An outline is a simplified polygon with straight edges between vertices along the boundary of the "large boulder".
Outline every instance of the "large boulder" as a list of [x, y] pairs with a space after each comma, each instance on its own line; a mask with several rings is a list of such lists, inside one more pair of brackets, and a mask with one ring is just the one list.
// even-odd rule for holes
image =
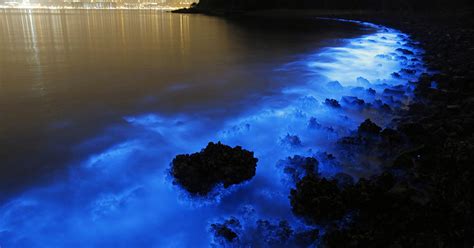
[[216, 144], [211, 142], [207, 147], [200, 152], [191, 154], [185, 154], [176, 156], [173, 160], [171, 173], [174, 178], [174, 183], [180, 185], [190, 193], [197, 195], [206, 195], [220, 183], [226, 188], [243, 182], [249, 180], [255, 176], [257, 163], [258, 159], [254, 157], [253, 152], [248, 151], [239, 146], [233, 148], [229, 146], [219, 143]]

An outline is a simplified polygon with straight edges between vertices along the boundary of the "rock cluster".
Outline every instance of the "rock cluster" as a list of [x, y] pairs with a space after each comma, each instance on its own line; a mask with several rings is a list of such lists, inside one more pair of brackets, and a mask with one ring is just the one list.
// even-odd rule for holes
[[326, 99], [325, 102], [325, 104], [331, 107], [336, 108], [340, 108], [341, 106], [339, 102], [337, 100], [333, 99]]
[[311, 174], [306, 176], [296, 184], [296, 189], [291, 190], [290, 197], [293, 212], [297, 215], [305, 217], [310, 223], [315, 224], [327, 223], [329, 221], [341, 219], [348, 210], [348, 206], [342, 196], [341, 191], [338, 186], [336, 180], [329, 180], [318, 176], [314, 174]]
[[[391, 25], [411, 34], [413, 38], [421, 42], [422, 48], [426, 51], [425, 58], [428, 68], [440, 71], [433, 75], [424, 74], [415, 84], [416, 102], [411, 103], [394, 123], [397, 128], [382, 130], [370, 121], [366, 121], [360, 126], [357, 134], [340, 141], [341, 145], [359, 147], [355, 152], [376, 149], [380, 152], [392, 150], [393, 160], [377, 161], [385, 167], [383, 173], [366, 179], [362, 178], [353, 184], [349, 179], [344, 183], [335, 179], [323, 179], [316, 175], [306, 175], [291, 192], [290, 198], [294, 213], [310, 222], [325, 225], [326, 232], [321, 241], [323, 247], [470, 247], [474, 242], [474, 196], [474, 96], [474, 51], [472, 47], [474, 43], [473, 19], [456, 20], [452, 19], [404, 19], [400, 22], [393, 18], [384, 18], [370, 21]], [[409, 55], [412, 51], [401, 49], [396, 52]], [[406, 70], [401, 73], [412, 73]]]
[[359, 126], [358, 131], [360, 133], [375, 134], [379, 134], [381, 131], [383, 129], [376, 124], [374, 123], [369, 119], [367, 119]]
[[268, 220], [249, 221], [249, 223], [242, 222], [238, 219], [234, 217], [230, 217], [230, 218], [221, 223], [217, 223], [211, 224], [211, 231], [214, 237], [213, 243], [217, 247], [250, 247], [275, 248], [298, 247], [308, 247], [316, 242], [319, 236], [319, 232], [317, 229], [297, 230], [290, 226], [290, 224], [286, 221], [273, 222]]
[[248, 151], [239, 146], [233, 148], [229, 146], [224, 145], [219, 142], [216, 144], [211, 142], [201, 152], [190, 154], [178, 155], [173, 159], [172, 164], [171, 173], [176, 184], [180, 185], [190, 193], [197, 195], [206, 195], [220, 183], [226, 188], [232, 185], [238, 184], [251, 179], [255, 176], [257, 163], [258, 159], [254, 157], [253, 152]]

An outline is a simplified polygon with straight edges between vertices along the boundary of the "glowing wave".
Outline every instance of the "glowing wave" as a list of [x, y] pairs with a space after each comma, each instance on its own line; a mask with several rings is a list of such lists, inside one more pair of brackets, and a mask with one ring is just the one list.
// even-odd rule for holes
[[[258, 105], [249, 107], [243, 114], [219, 122], [205, 115], [188, 115], [164, 116], [157, 114], [124, 117], [125, 124], [111, 128], [104, 136], [113, 135], [118, 131], [127, 135], [126, 139], [104, 151], [92, 154], [81, 163], [72, 167], [68, 178], [26, 192], [0, 207], [0, 247], [207, 247], [214, 242], [209, 230], [210, 224], [234, 215], [244, 223], [242, 232], [257, 219], [287, 220], [293, 228], [303, 229], [307, 226], [292, 215], [288, 199], [291, 183], [282, 172], [279, 161], [293, 155], [313, 156], [319, 159], [322, 174], [329, 177], [340, 171], [350, 170], [324, 158], [326, 152], [338, 155], [336, 141], [343, 136], [350, 134], [363, 119], [370, 118], [381, 126], [387, 126], [394, 115], [394, 111], [387, 111], [386, 107], [401, 108], [411, 99], [413, 86], [405, 82], [416, 79], [425, 69], [419, 58], [422, 52], [416, 49], [406, 35], [395, 30], [367, 23], [359, 23], [374, 32], [356, 39], [346, 40], [344, 46], [326, 48], [275, 69], [275, 81], [285, 82], [286, 88], [279, 94], [262, 99]], [[206, 199], [191, 199], [178, 187], [172, 184], [168, 175], [169, 163], [176, 154], [197, 152], [210, 141], [219, 141], [231, 145], [240, 145], [254, 152], [259, 161], [257, 176], [249, 182], [227, 190], [217, 189]], [[337, 99], [341, 108], [326, 104], [326, 99]], [[250, 245], [256, 241], [246, 235], [240, 242]], [[100, 141], [90, 141], [86, 146]]]

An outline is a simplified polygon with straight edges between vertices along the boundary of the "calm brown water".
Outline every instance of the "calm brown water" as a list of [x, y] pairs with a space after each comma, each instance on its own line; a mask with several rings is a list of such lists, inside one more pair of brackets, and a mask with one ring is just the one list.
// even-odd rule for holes
[[228, 20], [198, 15], [181, 15], [154, 11], [124, 10], [0, 10], [0, 192], [5, 192], [14, 187], [35, 181], [75, 160], [80, 159], [81, 153], [72, 152], [72, 148], [101, 132], [104, 128], [122, 122], [122, 116], [150, 112], [207, 114], [218, 121], [224, 116], [241, 111], [264, 96], [278, 90], [283, 83], [274, 78], [275, 67], [290, 61], [296, 56], [331, 44], [336, 39], [360, 35], [362, 31], [347, 23], [333, 23], [311, 20], [302, 21], [288, 20], [254, 19], [244, 21]]

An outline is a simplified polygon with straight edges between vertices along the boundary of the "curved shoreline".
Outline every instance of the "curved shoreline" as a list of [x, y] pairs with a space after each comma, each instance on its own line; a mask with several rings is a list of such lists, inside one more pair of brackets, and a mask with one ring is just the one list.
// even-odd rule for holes
[[[381, 97], [385, 89], [390, 88], [386, 95], [400, 95], [400, 88], [391, 89], [397, 84], [377, 80], [377, 75], [372, 73], [379, 72], [390, 81], [400, 82], [407, 78], [393, 79], [384, 71], [396, 72], [394, 68], [402, 69], [396, 58], [399, 54], [376, 57], [382, 51], [396, 52], [396, 48], [404, 47], [396, 43], [407, 37], [400, 37], [390, 29], [384, 34], [378, 33], [348, 40], [346, 46], [329, 48], [302, 58], [303, 59], [277, 69], [291, 71], [296, 69], [302, 75], [292, 79], [299, 87], [289, 87], [274, 99], [268, 99], [241, 116], [227, 120], [222, 128], [205, 132], [198, 137], [188, 137], [191, 130], [203, 130], [209, 120], [201, 120], [183, 116], [165, 117], [154, 114], [143, 116], [134, 116], [125, 118], [133, 128], [160, 137], [164, 132], [170, 141], [165, 152], [149, 147], [153, 142], [140, 136], [135, 136], [85, 161], [80, 169], [70, 173], [78, 177], [69, 182], [61, 182], [57, 185], [25, 193], [24, 198], [16, 199], [6, 205], [6, 212], [20, 211], [29, 208], [45, 210], [41, 198], [49, 199], [50, 208], [62, 208], [60, 198], [62, 194], [78, 195], [86, 199], [73, 211], [76, 218], [84, 217], [86, 224], [91, 217], [91, 223], [109, 223], [107, 217], [115, 211], [126, 211], [128, 205], [147, 203], [155, 208], [142, 210], [148, 214], [162, 211], [167, 219], [182, 215], [188, 218], [198, 215], [200, 223], [206, 225], [209, 216], [229, 216], [243, 210], [229, 208], [237, 203], [243, 204], [239, 207], [249, 212], [248, 204], [254, 203], [253, 212], [257, 212], [256, 218], [287, 218], [292, 228], [304, 228], [304, 224], [292, 216], [287, 198], [289, 190], [293, 185], [279, 167], [275, 168], [275, 164], [286, 165], [285, 157], [297, 155], [313, 156], [320, 160], [319, 168], [330, 177], [341, 171], [341, 166], [330, 159], [326, 148], [337, 150], [336, 141], [340, 138], [350, 134], [366, 116], [360, 115], [361, 111], [369, 110], [367, 115], [379, 115], [378, 111], [386, 112], [383, 103], [373, 102], [377, 95]], [[216, 190], [217, 197], [204, 204], [190, 207], [194, 202], [176, 193], [177, 187], [170, 185], [170, 181], [150, 175], [138, 176], [143, 181], [121, 184], [117, 193], [87, 195], [87, 191], [98, 191], [88, 179], [99, 184], [105, 178], [134, 172], [128, 163], [139, 154], [157, 158], [163, 156], [154, 162], [165, 165], [175, 148], [186, 144], [185, 150], [197, 149], [205, 142], [218, 139], [233, 144], [244, 145], [260, 155], [264, 164], [259, 166], [260, 176], [249, 183], [233, 188], [223, 194]], [[366, 78], [339, 79], [337, 85], [338, 70], [347, 70], [342, 76], [349, 77], [347, 73], [351, 71], [351, 65], [358, 62], [363, 64], [350, 72]], [[154, 200], [155, 195], [163, 196], [172, 209], [163, 207]], [[326, 102], [325, 98], [338, 98], [342, 110]], [[388, 69], [380, 69], [377, 62], [384, 62], [388, 65]], [[341, 101], [340, 98], [347, 95], [359, 97]], [[72, 225], [73, 232], [76, 225], [65, 220], [64, 226]], [[334, 54], [342, 59], [339, 61], [330, 61]], [[54, 213], [44, 213], [49, 218], [57, 218]], [[82, 185], [83, 189], [74, 189], [73, 184]], [[349, 113], [358, 117], [354, 120], [348, 117]], [[377, 92], [366, 91], [373, 86]], [[323, 139], [317, 140], [317, 137], [327, 137], [329, 142]], [[379, 47], [374, 50], [363, 50], [370, 47]], [[206, 233], [206, 227], [196, 233]], [[83, 205], [91, 212], [84, 213]], [[400, 104], [395, 99], [390, 104]], [[160, 167], [160, 173], [167, 170]], [[276, 101], [284, 104], [273, 105]], [[252, 226], [256, 223], [247, 222]]]
[[[304, 157], [308, 156], [313, 159], [317, 159], [315, 167], [316, 167], [316, 173], [323, 178], [327, 178], [335, 183], [338, 183], [340, 172], [348, 173], [357, 180], [360, 178], [370, 178], [371, 175], [378, 175], [384, 172], [388, 166], [388, 162], [381, 163], [382, 160], [372, 161], [364, 166], [359, 166], [368, 162], [364, 156], [378, 156], [382, 154], [383, 158], [379, 158], [387, 160], [387, 155], [393, 159], [397, 156], [396, 153], [408, 149], [407, 144], [401, 144], [397, 151], [391, 151], [385, 154], [387, 147], [377, 148], [373, 146], [386, 145], [383, 141], [366, 147], [368, 144], [358, 142], [359, 137], [365, 137], [366, 135], [361, 133], [361, 129], [359, 126], [359, 131], [354, 132], [348, 131], [356, 129], [363, 119], [360, 119], [345, 127], [347, 130], [345, 131], [339, 127], [330, 126], [328, 130], [339, 132], [342, 132], [334, 139], [335, 145], [332, 150], [330, 144], [326, 144], [322, 149], [318, 150], [317, 146], [313, 148], [318, 151], [315, 155], [312, 151], [308, 153], [299, 153], [293, 152], [293, 155], [298, 153], [298, 156], [290, 157], [286, 160], [281, 160], [278, 162], [280, 167], [292, 172], [288, 173], [288, 177], [287, 180], [291, 183], [298, 184], [298, 180], [303, 180], [308, 176], [307, 172], [301, 172], [299, 167], [304, 166]], [[380, 34], [379, 38], [382, 40], [394, 40], [395, 46], [401, 46], [397, 48], [393, 46], [393, 51], [398, 51], [402, 53], [402, 57], [410, 56], [408, 58], [404, 58], [404, 60], [414, 62], [412, 63], [404, 64], [405, 67], [401, 66], [401, 71], [408, 70], [415, 70], [418, 72], [413, 72], [401, 79], [399, 74], [396, 78], [383, 80], [377, 79], [374, 83], [370, 83], [366, 78], [358, 78], [357, 83], [352, 85], [342, 78], [339, 78], [342, 83], [342, 85], [338, 82], [336, 88], [342, 87], [343, 88], [347, 87], [355, 89], [365, 86], [365, 91], [369, 88], [374, 91], [370, 93], [377, 94], [374, 98], [381, 97], [385, 94], [398, 99], [393, 101], [388, 104], [395, 107], [391, 111], [387, 112], [382, 111], [374, 116], [372, 114], [372, 118], [380, 114], [382, 116], [378, 120], [379, 123], [383, 123], [381, 127], [391, 126], [395, 124], [391, 122], [391, 118], [395, 117], [400, 110], [408, 105], [412, 97], [404, 95], [411, 92], [414, 88], [412, 84], [406, 82], [413, 80], [417, 80], [420, 75], [425, 72], [423, 65], [416, 65], [421, 61], [416, 58], [419, 54], [413, 47], [409, 50], [397, 50], [401, 47], [404, 47], [403, 42], [410, 43], [409, 39], [401, 33], [382, 26], [373, 24], [347, 20], [341, 20], [346, 21], [353, 22], [379, 30], [374, 34]], [[356, 111], [366, 108], [370, 108], [370, 105], [360, 108], [362, 106], [370, 102], [370, 98], [365, 98], [355, 93], [356, 96], [361, 97], [355, 99], [351, 98], [351, 103], [342, 101], [340, 102], [343, 104], [342, 108], [353, 112], [355, 106]], [[375, 47], [376, 39], [372, 33], [353, 40], [354, 50], [350, 50], [351, 43], [345, 45], [350, 48], [346, 51], [349, 54], [357, 54], [357, 47], [366, 42]], [[301, 61], [290, 64], [286, 70], [295, 70], [295, 64], [296, 66], [296, 71], [305, 71], [300, 67], [310, 67], [315, 66], [319, 68], [324, 68], [324, 63], [318, 64], [310, 61], [312, 61], [313, 56], [309, 56]], [[293, 134], [288, 134], [286, 140], [290, 146], [299, 146], [307, 141], [307, 138], [311, 138], [312, 134], [299, 135], [296, 127]], [[301, 94], [312, 95], [316, 89], [316, 91], [321, 90], [327, 95], [331, 95], [331, 92], [326, 91], [322, 88], [311, 89], [303, 87], [300, 89], [289, 90], [288, 93], [292, 94], [301, 92]], [[340, 48], [326, 48], [314, 55], [319, 59], [326, 60], [321, 58], [321, 55], [327, 54], [327, 57], [332, 57], [335, 53], [339, 52]], [[220, 227], [231, 230], [237, 237], [246, 236], [245, 232], [240, 232], [226, 222], [226, 221], [219, 223]], [[333, 76], [339, 72], [335, 68], [333, 73], [330, 69], [322, 75], [328, 79], [335, 79]], [[360, 61], [371, 57], [370, 55], [367, 57], [361, 57], [353, 60], [349, 59], [347, 66], [351, 69], [350, 65], [359, 60]], [[220, 240], [217, 232], [217, 239], [218, 244], [222, 245], [226, 243], [225, 236], [220, 236]], [[355, 144], [351, 142], [350, 146], [346, 146], [344, 139], [348, 138], [355, 138]], [[397, 82], [405, 82], [405, 84], [398, 85], [394, 83], [391, 85], [386, 83], [392, 80], [397, 81], [397, 78], [401, 80]], [[319, 128], [324, 127], [326, 123], [320, 124], [317, 120], [316, 123], [310, 121], [309, 125], [314, 124]], [[327, 223], [319, 229], [319, 233], [324, 233]], [[395, 131], [393, 129], [387, 128], [381, 133]], [[310, 225], [305, 228], [309, 228], [308, 232], [313, 231], [314, 226]], [[305, 109], [301, 114], [302, 116], [306, 116], [308, 110]], [[397, 61], [397, 55], [392, 54], [393, 60]], [[301, 216], [301, 212], [297, 214], [305, 220], [308, 216]], [[321, 96], [316, 97], [316, 101], [322, 101]], [[394, 36], [387, 36], [390, 32], [394, 32]], [[381, 56], [379, 57], [387, 59], [389, 57]], [[382, 92], [381, 95], [373, 92]], [[337, 55], [343, 57], [344, 53]], [[343, 97], [344, 93], [343, 93], [338, 95]], [[295, 205], [293, 205], [293, 211], [295, 211]], [[288, 116], [292, 115], [286, 111]], [[287, 154], [282, 151], [280, 154]], [[356, 152], [356, 157], [352, 153]], [[233, 216], [231, 219], [236, 220]], [[347, 75], [347, 73], [343, 73], [343, 75]], [[353, 95], [347, 97], [355, 97]], [[402, 103], [398, 101], [402, 99]], [[331, 65], [331, 62], [326, 63]], [[335, 170], [335, 167], [340, 168]], [[357, 102], [361, 100], [363, 102]], [[371, 137], [373, 135], [367, 135]], [[301, 204], [305, 204], [303, 201]]]
[[[356, 190], [375, 198], [370, 204], [373, 208], [357, 207], [354, 221], [342, 225], [331, 230], [321, 242], [329, 247], [377, 247], [393, 245], [401, 247], [470, 247], [474, 241], [474, 220], [472, 214], [473, 184], [474, 142], [473, 131], [474, 121], [473, 86], [474, 74], [473, 55], [474, 33], [472, 29], [473, 19], [463, 14], [456, 16], [451, 15], [418, 17], [414, 16], [384, 16], [378, 17], [363, 15], [357, 16], [351, 15], [347, 17], [364, 21], [372, 21], [398, 27], [406, 31], [416, 39], [426, 52], [423, 57], [427, 60], [427, 66], [435, 72], [430, 75], [425, 74], [417, 81], [415, 90], [416, 100], [407, 107], [394, 122], [397, 131], [392, 133], [406, 138], [412, 148], [400, 153], [393, 163], [388, 163], [387, 174], [371, 178], [355, 185], [355, 187], [365, 186]], [[320, 183], [309, 177], [304, 183]], [[381, 193], [377, 196], [369, 192], [368, 188]], [[311, 197], [324, 197], [325, 191], [320, 193]], [[312, 213], [303, 213], [306, 218], [311, 218]], [[348, 194], [344, 190], [338, 193]]]
[[[388, 164], [387, 174], [370, 179], [361, 184], [382, 192], [368, 205], [373, 205], [372, 210], [359, 206], [353, 223], [332, 230], [323, 242], [330, 247], [366, 247], [376, 244], [386, 246], [391, 244], [406, 247], [418, 246], [423, 247], [469, 247], [474, 241], [472, 207], [473, 181], [465, 179], [473, 176], [474, 149], [473, 128], [473, 63], [470, 59], [473, 54], [474, 33], [472, 29], [473, 19], [461, 19], [466, 15], [454, 16], [431, 16], [418, 18], [413, 16], [409, 18], [384, 16], [378, 17], [360, 16], [354, 18], [364, 21], [370, 20], [396, 27], [409, 33], [425, 51], [424, 57], [433, 74], [423, 74], [416, 84], [415, 92], [416, 98], [394, 123], [398, 131], [407, 138], [412, 148], [399, 154], [396, 160]], [[372, 194], [365, 189], [357, 189], [362, 193]], [[394, 180], [392, 185], [387, 184], [387, 179]], [[360, 182], [354, 186], [360, 187]], [[379, 223], [390, 223], [385, 225]]]

